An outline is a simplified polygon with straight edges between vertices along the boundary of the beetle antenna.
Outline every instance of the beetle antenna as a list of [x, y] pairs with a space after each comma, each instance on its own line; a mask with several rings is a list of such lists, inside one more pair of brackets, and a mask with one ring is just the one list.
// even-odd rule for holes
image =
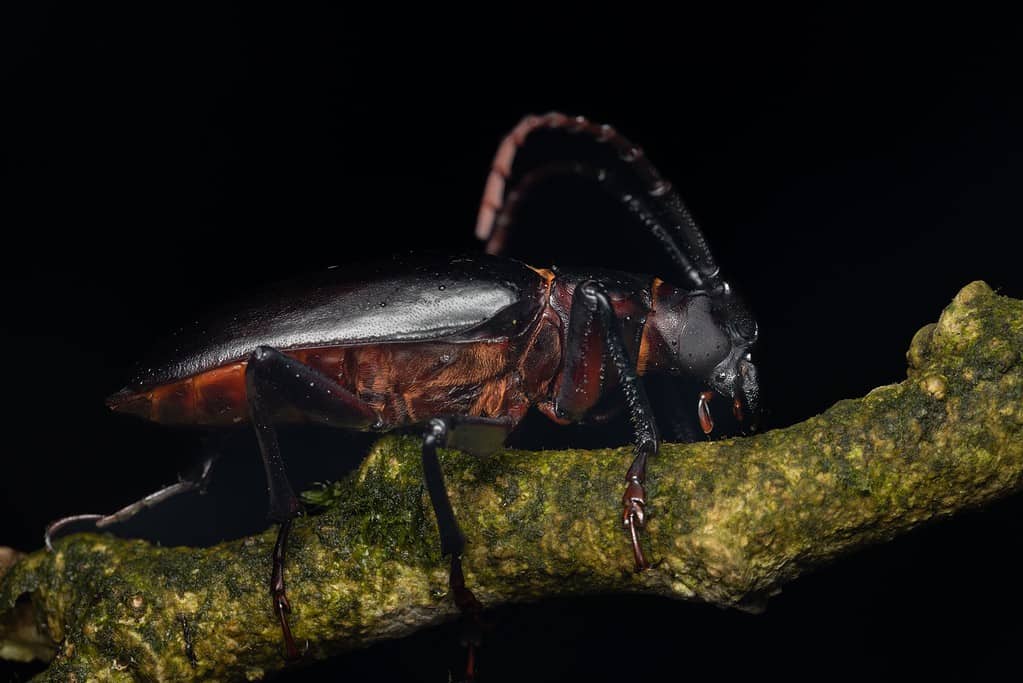
[[52, 540], [63, 528], [71, 524], [83, 521], [97, 521], [103, 519], [104, 515], [96, 514], [79, 514], [62, 518], [51, 523], [46, 527], [44, 535], [44, 543], [48, 551], [54, 552]]
[[555, 176], [573, 175], [590, 179], [617, 200], [657, 238], [678, 270], [686, 275], [690, 281], [702, 287], [707, 282], [674, 240], [670, 229], [666, 227], [646, 197], [630, 193], [611, 172], [578, 162], [553, 162], [526, 173], [505, 195], [503, 204], [496, 214], [485, 249], [488, 254], [500, 254], [506, 245], [511, 226], [515, 223], [518, 212], [527, 194], [537, 185]]
[[[577, 162], [554, 162], [528, 172], [503, 195], [500, 207], [492, 211], [484, 231], [477, 225], [477, 237], [487, 240], [485, 250], [488, 254], [497, 255], [503, 251], [506, 245], [509, 229], [515, 222], [524, 198], [538, 185], [553, 177], [565, 175], [578, 175], [596, 179], [599, 173], [596, 169]], [[482, 222], [485, 205], [480, 206], [480, 219]]]
[[[702, 232], [678, 194], [647, 158], [642, 150], [610, 126], [596, 124], [583, 117], [569, 117], [557, 111], [542, 116], [530, 115], [523, 118], [502, 141], [497, 149], [485, 187], [476, 225], [477, 238], [488, 241], [487, 252], [496, 254], [504, 244], [511, 213], [504, 211], [507, 204], [513, 210], [529, 186], [558, 172], [567, 172], [593, 177], [614, 194], [649, 228], [667, 250], [670, 258], [697, 288], [715, 290], [721, 286], [718, 270]], [[610, 175], [605, 169], [594, 169], [583, 164], [555, 164], [539, 169], [537, 176], [516, 186], [507, 198], [505, 193], [517, 153], [532, 133], [539, 130], [562, 130], [569, 133], [585, 135], [597, 144], [609, 146], [642, 187], [643, 192], [633, 194], [616, 185], [606, 182]]]

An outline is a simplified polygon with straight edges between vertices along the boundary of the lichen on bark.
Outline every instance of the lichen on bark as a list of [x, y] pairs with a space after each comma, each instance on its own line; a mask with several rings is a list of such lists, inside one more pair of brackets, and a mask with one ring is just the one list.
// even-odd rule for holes
[[[536, 452], [507, 451], [483, 460], [449, 450], [440, 454], [454, 508], [469, 541], [465, 559], [467, 581], [487, 606], [557, 595], [605, 592], [639, 592], [748, 608], [803, 572], [863, 545], [887, 539], [921, 523], [1013, 493], [1023, 483], [1023, 302], [997, 295], [977, 281], [962, 289], [937, 321], [916, 333], [908, 353], [908, 379], [875, 389], [861, 399], [840, 401], [826, 412], [794, 426], [753, 437], [683, 445], [667, 444], [652, 465], [648, 490], [652, 515], [644, 536], [653, 569], [637, 575], [620, 522], [620, 497], [631, 450]], [[42, 680], [220, 680], [256, 678], [282, 666], [280, 632], [272, 613], [266, 585], [274, 531], [261, 534], [205, 549], [167, 548], [105, 535], [81, 534], [59, 540], [55, 553], [36, 552], [17, 559], [0, 577], [0, 657], [53, 657]], [[421, 474], [418, 442], [389, 436], [379, 442], [357, 473], [318, 495], [326, 510], [295, 521], [286, 575], [296, 638], [309, 643], [309, 657], [321, 658], [382, 639], [398, 637], [457, 615], [447, 595], [446, 564], [439, 555], [435, 524]]]

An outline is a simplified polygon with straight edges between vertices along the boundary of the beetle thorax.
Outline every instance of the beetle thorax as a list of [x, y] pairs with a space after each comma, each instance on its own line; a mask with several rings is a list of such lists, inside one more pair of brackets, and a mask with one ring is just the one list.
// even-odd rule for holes
[[653, 307], [647, 320], [637, 368], [640, 373], [657, 372], [687, 376], [701, 380], [708, 380], [718, 364], [728, 356], [731, 346], [727, 333], [717, 322], [713, 313], [712, 298], [703, 292], [688, 292], [656, 279], [652, 291]]

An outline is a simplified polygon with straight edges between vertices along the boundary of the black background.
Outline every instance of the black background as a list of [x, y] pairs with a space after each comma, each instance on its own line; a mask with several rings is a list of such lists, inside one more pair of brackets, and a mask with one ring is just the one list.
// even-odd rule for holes
[[[712, 16], [582, 12], [566, 18], [515, 5], [500, 19], [465, 11], [410, 17], [395, 7], [376, 16], [294, 9], [61, 9], [39, 6], [2, 22], [3, 269], [4, 431], [0, 495], [0, 544], [37, 549], [45, 522], [64, 514], [113, 509], [173, 479], [195, 453], [193, 437], [107, 414], [102, 398], [122, 385], [134, 361], [164, 333], [218, 302], [268, 281], [404, 249], [478, 250], [471, 236], [479, 194], [496, 143], [523, 113], [557, 109], [612, 123], [642, 146], [690, 202], [728, 276], [745, 293], [761, 324], [760, 362], [770, 427], [785, 426], [904, 375], [904, 353], [915, 330], [934, 319], [963, 284], [982, 278], [1009, 296], [1023, 296], [1017, 241], [1019, 188], [1023, 177], [1018, 25], [999, 17], [789, 16], [733, 12]], [[1023, 502], [1018, 496], [857, 554], [789, 585], [760, 617], [650, 599], [602, 597], [500, 609], [480, 666], [488, 680], [671, 680], [710, 675], [877, 676], [908, 667], [918, 674], [991, 675], [1018, 662]], [[535, 232], [518, 253], [533, 262], [655, 269], [638, 233], [615, 229], [619, 216], [582, 188], [569, 183], [543, 191], [526, 214]], [[205, 497], [169, 503], [119, 530], [170, 544], [218, 542], [263, 528], [265, 496], [253, 441], [241, 434]], [[440, 628], [281, 677], [442, 681], [457, 654], [453, 628]], [[294, 478], [304, 482], [338, 477], [369, 444], [364, 437], [315, 432], [284, 435]], [[523, 438], [545, 446], [584, 437], [576, 430], [559, 435], [532, 419]]]

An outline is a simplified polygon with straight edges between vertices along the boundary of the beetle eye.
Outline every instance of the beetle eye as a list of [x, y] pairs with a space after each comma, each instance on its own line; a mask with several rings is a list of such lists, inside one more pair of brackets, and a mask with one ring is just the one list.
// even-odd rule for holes
[[746, 315], [738, 318], [734, 323], [734, 328], [741, 338], [748, 341], [754, 340], [757, 336], [758, 331], [756, 322]]

